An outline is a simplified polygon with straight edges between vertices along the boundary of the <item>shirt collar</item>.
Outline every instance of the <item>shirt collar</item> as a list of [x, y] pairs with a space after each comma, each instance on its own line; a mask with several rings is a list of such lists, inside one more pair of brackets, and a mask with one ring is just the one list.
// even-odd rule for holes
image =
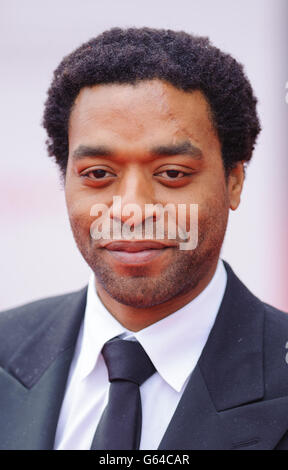
[[94, 274], [92, 274], [89, 281], [80, 352], [77, 368], [81, 379], [83, 379], [93, 371], [105, 342], [114, 337], [124, 334], [127, 338], [132, 336], [136, 338], [149, 356], [160, 376], [172, 387], [179, 392], [185, 384], [191, 372], [194, 368], [200, 356], [216, 318], [225, 291], [227, 280], [227, 274], [222, 261], [219, 259], [214, 276], [204, 290], [194, 299], [180, 309], [159, 321], [137, 332], [129, 331], [115, 319], [102, 303], [96, 291]]

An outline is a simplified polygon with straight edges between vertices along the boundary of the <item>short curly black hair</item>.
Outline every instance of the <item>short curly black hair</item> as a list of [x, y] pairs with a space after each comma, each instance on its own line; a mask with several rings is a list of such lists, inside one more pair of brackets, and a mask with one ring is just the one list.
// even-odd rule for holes
[[78, 93], [84, 87], [98, 84], [117, 83], [133, 84], [141, 80], [160, 79], [167, 81], [179, 89], [186, 91], [199, 90], [206, 96], [211, 108], [211, 117], [221, 144], [223, 162], [226, 173], [239, 161], [250, 161], [257, 137], [261, 129], [256, 109], [257, 100], [241, 65], [232, 57], [213, 46], [207, 37], [200, 37], [180, 31], [146, 28], [148, 27], [122, 29], [117, 27], [109, 30], [90, 40], [65, 57], [55, 71], [53, 80], [49, 89], [44, 112], [43, 125], [48, 134], [47, 145], [49, 155], [55, 158], [65, 178], [68, 156], [68, 125], [71, 109]]

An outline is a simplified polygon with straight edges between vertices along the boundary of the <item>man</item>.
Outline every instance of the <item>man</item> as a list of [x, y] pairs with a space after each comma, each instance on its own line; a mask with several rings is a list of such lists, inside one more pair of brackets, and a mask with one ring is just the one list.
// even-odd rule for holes
[[93, 273], [88, 286], [78, 292], [42, 300], [2, 313], [0, 318], [1, 408], [0, 443], [4, 449], [288, 449], [288, 365], [285, 359], [288, 336], [288, 316], [254, 297], [240, 281], [229, 266], [219, 258], [230, 211], [239, 206], [246, 163], [250, 160], [260, 127], [256, 111], [256, 100], [241, 66], [231, 57], [211, 45], [208, 39], [168, 30], [114, 28], [91, 40], [63, 59], [55, 72], [45, 108], [44, 125], [49, 136], [48, 149], [61, 169], [71, 227], [78, 247]]

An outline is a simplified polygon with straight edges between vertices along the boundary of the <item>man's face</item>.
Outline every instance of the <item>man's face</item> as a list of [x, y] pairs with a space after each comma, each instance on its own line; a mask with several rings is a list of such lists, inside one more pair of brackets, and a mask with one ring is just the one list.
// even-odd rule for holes
[[[71, 226], [77, 244], [85, 260], [95, 273], [97, 282], [113, 299], [125, 305], [147, 308], [164, 303], [186, 292], [192, 291], [215, 268], [226, 229], [230, 203], [238, 205], [230, 183], [226, 181], [222, 159], [220, 143], [209, 117], [209, 105], [200, 91], [184, 92], [165, 82], [159, 80], [141, 81], [138, 85], [122, 84], [99, 85], [82, 89], [75, 102], [69, 121], [69, 154], [65, 185], [66, 199]], [[109, 218], [122, 224], [128, 219], [113, 204], [113, 196], [120, 196], [122, 207], [130, 203], [137, 204], [143, 214], [134, 220], [134, 225], [144, 226], [146, 219], [154, 220], [153, 214], [145, 211], [145, 204], [172, 204], [177, 208], [179, 204], [187, 204], [185, 228], [189, 227], [189, 204], [198, 204], [198, 246], [192, 250], [180, 250], [178, 235], [175, 240], [169, 239], [166, 230], [162, 242], [168, 246], [143, 256], [109, 250], [109, 243], [91, 238], [90, 229], [95, 218], [89, 214], [94, 204], [105, 204], [109, 209]]]

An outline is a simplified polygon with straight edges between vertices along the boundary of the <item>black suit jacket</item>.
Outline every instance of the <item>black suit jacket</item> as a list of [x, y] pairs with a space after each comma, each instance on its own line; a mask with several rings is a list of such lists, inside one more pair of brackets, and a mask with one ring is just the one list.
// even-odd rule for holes
[[[204, 349], [158, 449], [288, 449], [288, 365], [286, 361], [288, 336], [288, 315], [260, 301], [238, 279], [226, 262], [228, 277], [227, 287], [214, 325]], [[87, 286], [78, 292], [41, 300], [4, 312], [0, 313], [0, 449], [53, 449], [56, 427], [65, 390], [66, 381], [86, 303]]]

